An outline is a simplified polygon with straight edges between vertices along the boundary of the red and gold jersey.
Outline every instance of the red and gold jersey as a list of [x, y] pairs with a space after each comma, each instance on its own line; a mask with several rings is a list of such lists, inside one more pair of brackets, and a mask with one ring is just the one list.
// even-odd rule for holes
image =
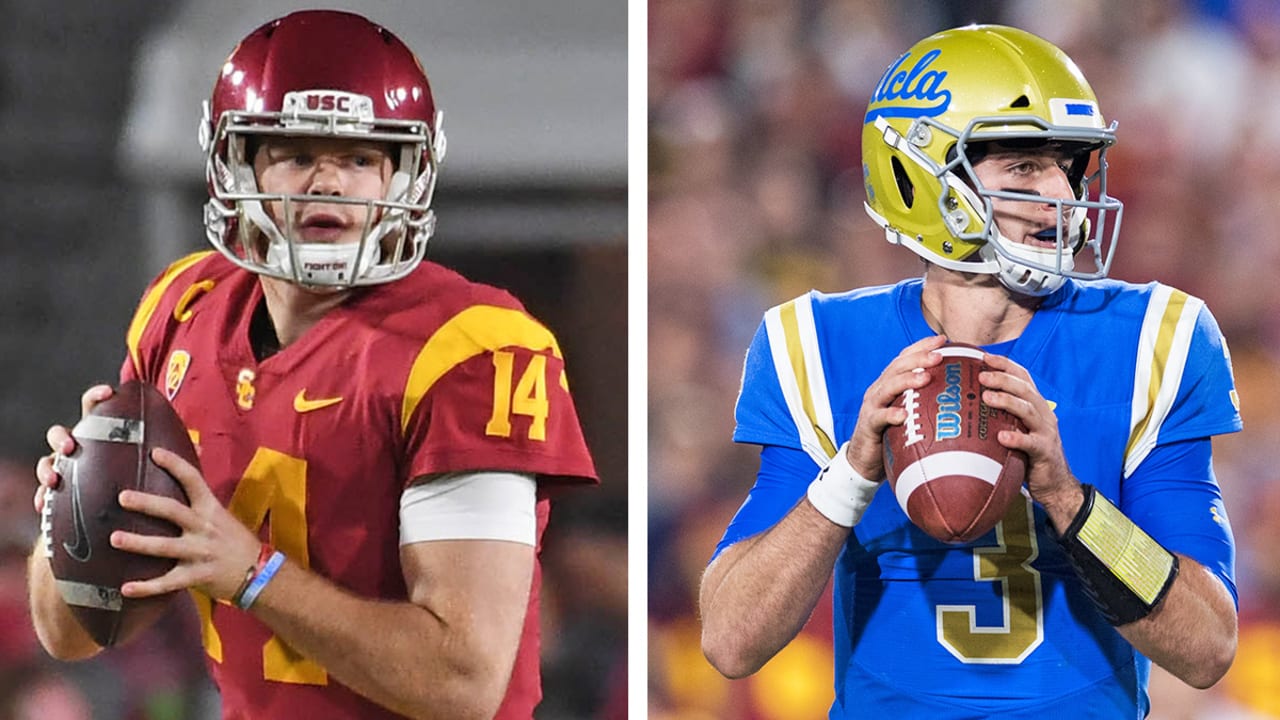
[[[231, 512], [294, 561], [360, 596], [391, 600], [407, 599], [399, 558], [399, 497], [408, 483], [419, 476], [455, 471], [504, 470], [537, 474], [539, 482], [538, 540], [548, 518], [548, 486], [595, 481], [595, 471], [583, 439], [557, 340], [507, 293], [468, 280], [429, 261], [401, 281], [355, 292], [294, 343], [259, 363], [251, 350], [249, 324], [263, 293], [257, 277], [234, 267], [217, 253], [199, 253], [175, 263], [148, 288], [129, 329], [121, 380], [140, 377], [166, 392], [198, 444], [205, 481]], [[251, 615], [196, 593], [205, 646], [227, 718], [323, 717], [397, 717], [329, 678], [324, 668], [295, 652]], [[529, 718], [540, 697], [537, 567], [534, 584], [513, 675], [499, 718]]]

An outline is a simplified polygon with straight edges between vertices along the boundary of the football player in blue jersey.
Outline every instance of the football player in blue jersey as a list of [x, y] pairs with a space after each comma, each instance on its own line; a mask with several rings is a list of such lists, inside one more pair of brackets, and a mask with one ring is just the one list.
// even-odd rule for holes
[[[809, 293], [768, 311], [749, 349], [736, 414], [735, 441], [762, 445], [759, 476], [705, 571], [700, 596], [704, 653], [730, 678], [752, 674], [797, 635], [834, 571], [835, 700], [830, 717], [1144, 717], [1149, 708], [1146, 686], [1152, 660], [1192, 686], [1206, 688], [1223, 676], [1235, 656], [1237, 606], [1232, 535], [1212, 465], [1210, 437], [1242, 428], [1227, 347], [1204, 302], [1160, 283], [1137, 285], [1107, 279], [1123, 206], [1107, 192], [1106, 152], [1116, 139], [1081, 71], [1060, 49], [1032, 34], [1002, 26], [967, 26], [926, 37], [891, 65], [877, 87], [865, 117], [862, 143], [868, 212], [890, 240], [925, 259], [924, 277], [840, 294]], [[893, 402], [902, 391], [923, 386], [947, 341], [972, 343], [986, 349], [983, 401], [1020, 417], [1027, 430], [1000, 432], [999, 443], [1027, 453], [1026, 488], [994, 529], [970, 544], [944, 544], [913, 526], [884, 482], [882, 433], [906, 418]]]

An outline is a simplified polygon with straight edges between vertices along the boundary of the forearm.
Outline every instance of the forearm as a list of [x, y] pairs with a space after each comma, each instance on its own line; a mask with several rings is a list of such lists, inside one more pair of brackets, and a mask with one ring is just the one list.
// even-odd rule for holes
[[703, 628], [702, 645], [708, 660], [725, 676], [736, 678], [754, 673], [795, 637], [810, 615], [831, 576], [834, 563], [850, 531], [821, 515], [805, 498], [774, 527], [758, 536], [744, 540], [725, 550], [704, 574], [700, 597]]
[[49, 563], [38, 542], [28, 560], [28, 588], [31, 617], [38, 639], [49, 654], [60, 660], [77, 660], [91, 657], [103, 649], [96, 644], [75, 618], [57, 590]]
[[1237, 642], [1237, 624], [1234, 602], [1220, 580], [1202, 566], [1186, 556], [1179, 556], [1180, 568], [1178, 576], [1164, 599], [1148, 617], [1118, 628], [1119, 632], [1138, 650], [1158, 665], [1188, 684], [1201, 689], [1210, 687], [1224, 675], [1233, 661]]
[[441, 614], [413, 603], [370, 600], [351, 594], [319, 576], [287, 561], [250, 610], [294, 650], [319, 663], [338, 681], [379, 704], [409, 716], [419, 718], [490, 718], [498, 708], [511, 672], [511, 661], [496, 669], [474, 645], [473, 618], [466, 613], [446, 613], [462, 620], [448, 621]]
[[[1187, 684], [1200, 688], [1208, 688], [1223, 676], [1233, 661], [1237, 640], [1237, 619], [1233, 600], [1220, 580], [1191, 558], [1179, 555], [1179, 571], [1165, 596], [1147, 617], [1119, 626], [1118, 630], [1137, 650]], [[1050, 521], [1060, 534], [1081, 509], [1083, 497], [1079, 492], [1073, 491], [1045, 504]]]

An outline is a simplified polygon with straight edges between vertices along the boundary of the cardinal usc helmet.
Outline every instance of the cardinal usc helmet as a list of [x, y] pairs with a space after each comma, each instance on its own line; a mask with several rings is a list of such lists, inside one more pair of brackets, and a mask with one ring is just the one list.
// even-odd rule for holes
[[[884, 229], [889, 242], [902, 245], [941, 267], [967, 272], [996, 274], [1006, 287], [1024, 295], [1047, 295], [1061, 286], [1067, 277], [1086, 279], [1105, 277], [1109, 270], [1122, 216], [1123, 204], [1107, 194], [1106, 152], [1115, 141], [1115, 123], [1105, 125], [1094, 93], [1076, 65], [1058, 47], [1028, 32], [1003, 26], [975, 25], [940, 32], [917, 43], [889, 67], [876, 87], [864, 119], [862, 146], [867, 213]], [[1062, 165], [1075, 197], [1053, 200], [1014, 188], [988, 188], [979, 181], [973, 167], [994, 144], [1015, 149], [1047, 148], [1066, 157]], [[1056, 227], [1044, 230], [1042, 246], [1018, 243], [1002, 235], [997, 225], [993, 202], [997, 200], [1056, 205]]]
[[[391, 32], [356, 14], [332, 11], [300, 11], [267, 23], [245, 37], [222, 65], [200, 125], [200, 144], [207, 154], [206, 176], [210, 197], [205, 210], [206, 233], [210, 243], [234, 263], [253, 272], [315, 287], [344, 287], [382, 283], [404, 277], [420, 263], [436, 222], [430, 205], [446, 143], [428, 80], [416, 56]], [[262, 193], [255, 176], [252, 153], [265, 136], [337, 138], [357, 140], [387, 146], [394, 168], [385, 196], [374, 200], [325, 196], [325, 203], [364, 205], [366, 218], [359, 241], [332, 244], [302, 242], [293, 221], [301, 204], [316, 201], [316, 196]], [[268, 205], [282, 209], [280, 223], [267, 210]]]

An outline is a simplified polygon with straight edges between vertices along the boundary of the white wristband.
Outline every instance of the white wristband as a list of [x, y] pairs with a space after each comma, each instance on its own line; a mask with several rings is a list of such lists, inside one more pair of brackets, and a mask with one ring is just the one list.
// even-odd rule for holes
[[809, 502], [823, 515], [837, 525], [851, 528], [859, 521], [881, 484], [861, 477], [848, 462], [846, 453], [848, 446], [847, 440], [827, 465], [809, 485], [807, 495]]

